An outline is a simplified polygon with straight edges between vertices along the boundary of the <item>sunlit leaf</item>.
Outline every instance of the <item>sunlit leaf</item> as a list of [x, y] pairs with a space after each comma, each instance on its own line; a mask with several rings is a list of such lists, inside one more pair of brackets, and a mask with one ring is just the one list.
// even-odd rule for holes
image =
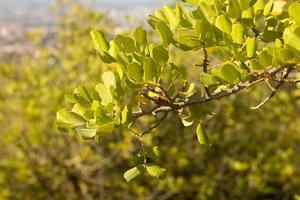
[[299, 16], [300, 10], [300, 2], [296, 2], [294, 3], [289, 7], [288, 11], [291, 18], [296, 21], [296, 23], [300, 25], [300, 14]]
[[217, 16], [215, 26], [222, 31], [228, 34], [231, 34], [231, 23], [230, 19], [226, 16], [222, 14], [222, 15]]
[[128, 37], [122, 35], [118, 35], [115, 39], [115, 41], [119, 49], [125, 53], [133, 53], [135, 50], [134, 40]]
[[146, 166], [146, 170], [149, 175], [155, 177], [159, 179], [161, 179], [165, 178], [166, 174], [166, 169], [159, 166], [155, 164], [149, 164]]
[[256, 40], [257, 39], [248, 37], [246, 41], [247, 49], [247, 57], [251, 58], [255, 56], [256, 50]]
[[232, 40], [236, 43], [241, 44], [245, 41], [244, 40], [245, 29], [243, 25], [239, 23], [234, 24], [232, 26], [232, 30], [231, 34]]
[[109, 44], [106, 39], [103, 32], [99, 30], [92, 30], [90, 33], [93, 40], [94, 44], [96, 50], [101, 51], [108, 52], [109, 48]]
[[201, 145], [206, 145], [206, 146], [210, 144], [209, 139], [205, 132], [203, 130], [202, 125], [203, 124], [199, 123], [196, 129], [196, 133], [198, 141]]
[[144, 173], [144, 171], [145, 171], [143, 166], [142, 165], [138, 165], [140, 166], [137, 166], [128, 170], [124, 173], [124, 177], [127, 182], [129, 182], [138, 176]]
[[164, 46], [168, 46], [171, 42], [172, 44], [173, 38], [173, 34], [170, 29], [165, 22], [159, 22], [156, 26], [156, 27], [160, 34], [160, 38], [163, 45]]

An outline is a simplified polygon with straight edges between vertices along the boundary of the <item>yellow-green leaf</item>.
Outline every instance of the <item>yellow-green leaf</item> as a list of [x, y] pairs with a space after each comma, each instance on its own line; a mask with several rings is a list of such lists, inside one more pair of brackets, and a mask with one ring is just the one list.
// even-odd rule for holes
[[199, 123], [196, 129], [196, 133], [198, 141], [201, 145], [210, 145], [209, 139], [205, 132], [204, 131], [201, 123]]
[[165, 178], [166, 174], [166, 169], [159, 166], [155, 164], [148, 164], [146, 167], [146, 171], [147, 171], [149, 175], [160, 179]]
[[99, 30], [92, 30], [90, 33], [91, 36], [94, 43], [95, 48], [97, 51], [101, 51], [108, 52], [109, 48], [109, 44], [106, 39], [103, 32]]
[[156, 27], [159, 32], [161, 41], [163, 45], [164, 46], [168, 46], [171, 42], [172, 44], [173, 38], [173, 34], [168, 26], [165, 22], [159, 22], [156, 26]]
[[247, 57], [252, 58], [255, 56], [256, 50], [256, 40], [257, 39], [248, 37], [246, 41], [247, 49]]
[[235, 43], [242, 44], [244, 41], [245, 28], [244, 27], [241, 23], [237, 23], [232, 25], [232, 30], [231, 35], [232, 39]]
[[127, 182], [129, 182], [138, 176], [144, 173], [144, 171], [145, 171], [143, 166], [141, 165], [134, 167], [128, 170], [124, 173], [124, 177]]
[[220, 30], [225, 33], [230, 34], [231, 34], [231, 23], [230, 19], [226, 16], [222, 14], [222, 15], [217, 16], [215, 26]]

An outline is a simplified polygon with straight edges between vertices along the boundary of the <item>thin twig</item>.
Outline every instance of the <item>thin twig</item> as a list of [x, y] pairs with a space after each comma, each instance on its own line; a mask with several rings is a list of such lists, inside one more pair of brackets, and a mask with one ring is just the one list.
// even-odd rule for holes
[[147, 163], [146, 155], [145, 146], [143, 138], [143, 134], [141, 132], [140, 134], [133, 130], [127, 127], [128, 130], [133, 133], [138, 137], [141, 143], [141, 150], [143, 158], [143, 164], [146, 165]]
[[282, 80], [287, 78], [291, 70], [292, 69], [288, 69], [285, 74], [282, 74], [281, 78], [278, 84], [273, 88], [275, 90], [272, 90], [271, 94], [268, 96], [260, 103], [256, 106], [249, 107], [253, 110], [255, 110], [260, 108], [264, 105], [275, 95], [278, 90], [284, 83], [284, 81], [282, 81]]
[[[207, 73], [208, 64], [209, 64], [208, 58], [208, 54], [206, 49], [205, 42], [203, 41], [200, 43], [202, 44], [202, 48], [204, 56], [202, 65], [203, 69], [203, 72], [206, 73]], [[206, 97], [209, 98], [210, 96], [210, 94], [208, 89], [205, 85], [204, 88], [206, 94]]]
[[149, 128], [142, 132], [141, 135], [142, 137], [145, 133], [146, 134], [150, 132], [157, 127], [158, 127], [161, 122], [167, 117], [168, 113], [167, 111], [166, 113], [164, 113], [163, 117], [157, 120], [156, 123], [152, 124]]

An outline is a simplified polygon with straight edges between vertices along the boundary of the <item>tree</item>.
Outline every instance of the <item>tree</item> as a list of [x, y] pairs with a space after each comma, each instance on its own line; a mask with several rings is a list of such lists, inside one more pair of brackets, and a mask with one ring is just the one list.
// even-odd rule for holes
[[[136, 166], [129, 170], [123, 175], [128, 182], [140, 174], [146, 173], [154, 177], [161, 178], [165, 176], [166, 169], [157, 165], [155, 161], [161, 154], [158, 147], [146, 147], [143, 140], [144, 136], [160, 125], [167, 117], [169, 113], [178, 115], [181, 119], [184, 126], [194, 126], [199, 143], [203, 145], [210, 145], [209, 137], [203, 128], [203, 120], [211, 115], [214, 108], [209, 103], [235, 94], [243, 90], [251, 88], [257, 83], [264, 82], [270, 89], [270, 94], [258, 104], [251, 102], [251, 109], [259, 109], [269, 101], [284, 84], [298, 83], [300, 49], [298, 44], [300, 40], [300, 20], [297, 13], [300, 12], [300, 5], [299, 1], [228, 0], [203, 1], [199, 0], [187, 0], [183, 2], [178, 2], [174, 8], [165, 4], [161, 10], [156, 10], [154, 14], [149, 16], [147, 20], [149, 24], [160, 35], [160, 43], [150, 42], [147, 38], [147, 31], [141, 27], [136, 28], [132, 36], [119, 34], [109, 42], [101, 30], [91, 30], [91, 36], [94, 42], [96, 51], [103, 62], [111, 65], [114, 70], [102, 73], [102, 82], [91, 88], [81, 86], [75, 89], [73, 94], [65, 96], [73, 105], [72, 110], [63, 109], [57, 112], [57, 125], [60, 130], [65, 131], [75, 130], [83, 138], [100, 140], [105, 134], [120, 130], [128, 130], [140, 139], [141, 149], [136, 160]], [[188, 67], [180, 66], [168, 58], [173, 47], [186, 51], [193, 51], [203, 58], [198, 58], [201, 62]], [[147, 115], [152, 117], [147, 128], [139, 129], [139, 124]], [[193, 68], [192, 75], [185, 73], [187, 68]]]

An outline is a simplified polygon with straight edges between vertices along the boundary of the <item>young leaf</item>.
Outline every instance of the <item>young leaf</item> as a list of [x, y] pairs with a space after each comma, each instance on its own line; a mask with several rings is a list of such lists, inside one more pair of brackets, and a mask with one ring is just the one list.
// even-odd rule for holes
[[144, 80], [146, 81], [150, 81], [154, 80], [157, 76], [158, 74], [158, 70], [156, 69], [158, 69], [157, 65], [153, 60], [152, 58], [146, 58], [143, 63], [144, 73]]
[[231, 36], [234, 43], [241, 44], [244, 42], [244, 38], [245, 30], [244, 26], [240, 23], [237, 23], [232, 25], [232, 29]]
[[77, 131], [76, 132], [84, 139], [91, 139], [95, 137], [97, 133], [97, 129], [89, 128], [91, 129], [87, 128], [79, 128], [75, 130]]
[[296, 21], [296, 23], [300, 25], [300, 2], [296, 2], [294, 3], [289, 7], [288, 12], [291, 18]]
[[161, 179], [165, 178], [166, 174], [166, 169], [159, 166], [155, 164], [149, 164], [146, 166], [146, 170], [150, 176], [157, 177], [155, 178]]
[[144, 27], [139, 27], [135, 30], [134, 35], [134, 37], [137, 45], [140, 47], [146, 44], [147, 44], [148, 40], [147, 41], [147, 36], [146, 31], [142, 28]]
[[144, 173], [144, 171], [145, 171], [143, 166], [142, 165], [138, 165], [138, 166], [132, 168], [128, 170], [124, 173], [124, 177], [127, 182], [129, 182], [138, 176]]
[[112, 85], [115, 89], [116, 87], [116, 82], [115, 77], [113, 73], [114, 72], [108, 71], [107, 71], [103, 73], [102, 76], [102, 80], [105, 86], [105, 87], [110, 88]]
[[223, 14], [218, 16], [217, 15], [215, 26], [223, 32], [229, 34], [231, 34], [231, 22], [229, 18]]
[[160, 157], [161, 157], [162, 153], [160, 151], [158, 146], [156, 146], [152, 148], [147, 148], [146, 151], [146, 156], [151, 159], [154, 160]]
[[99, 30], [92, 30], [90, 33], [91, 36], [95, 46], [95, 48], [97, 51], [101, 51], [108, 52], [109, 48], [109, 44], [106, 39], [103, 32]]
[[142, 66], [141, 66], [137, 63], [135, 62], [130, 63], [127, 67], [127, 71], [129, 78], [130, 79], [135, 82], [138, 83], [138, 82], [142, 82], [143, 76], [143, 70]]
[[286, 28], [284, 32], [283, 37], [285, 44], [289, 46], [290, 47], [294, 48], [296, 50], [300, 51], [300, 27], [297, 27], [293, 32], [290, 28]]
[[199, 123], [196, 129], [196, 133], [198, 141], [201, 145], [210, 145], [209, 139], [205, 132], [203, 130], [202, 125], [203, 124]]
[[133, 53], [135, 50], [134, 40], [128, 37], [121, 35], [117, 35], [117, 38], [116, 36], [115, 41], [119, 49], [125, 53]]
[[179, 25], [179, 21], [177, 20], [176, 19], [176, 15], [175, 11], [170, 7], [172, 6], [166, 5], [164, 6], [163, 6], [162, 10], [164, 14], [164, 15], [167, 19], [169, 23], [171, 28], [173, 29], [171, 30], [175, 30], [178, 25]]
[[270, 15], [273, 9], [274, 5], [274, 0], [271, 0], [265, 5], [263, 15], [266, 16]]
[[235, 66], [229, 63], [226, 63], [226, 64], [222, 66], [221, 71], [223, 79], [227, 82], [231, 84], [232, 84], [240, 80], [241, 76], [239, 71], [234, 67]]
[[162, 46], [167, 46], [171, 43], [173, 42], [173, 34], [170, 29], [165, 22], [160, 22], [156, 25], [156, 29], [159, 31], [162, 44], [164, 45]]
[[194, 121], [192, 117], [190, 116], [184, 116], [186, 117], [181, 117], [182, 122], [185, 127], [191, 126], [192, 125]]
[[208, 87], [214, 85], [218, 83], [218, 79], [215, 77], [209, 74], [204, 72], [200, 72], [200, 79], [199, 77], [200, 83], [201, 83], [206, 87]]
[[86, 121], [83, 117], [73, 112], [68, 111], [65, 109], [61, 109], [61, 110], [57, 112], [57, 123], [58, 129], [63, 130], [61, 131], [66, 131], [69, 129], [67, 128], [78, 126], [84, 125]]
[[128, 114], [129, 116], [128, 110], [129, 112], [127, 105], [126, 105], [121, 113], [121, 123], [124, 124], [128, 121]]
[[248, 37], [246, 41], [247, 49], [247, 57], [252, 58], [255, 56], [256, 48], [256, 40], [257, 39]]
[[163, 46], [159, 45], [160, 46], [156, 46], [153, 48], [152, 49], [150, 53], [151, 57], [158, 63], [166, 63], [168, 61], [169, 57], [169, 53]]
[[106, 105], [111, 102], [112, 102], [113, 98], [113, 97], [109, 88], [107, 88], [104, 84], [100, 83], [96, 85], [95, 89], [98, 94], [99, 95], [101, 99], [101, 103], [104, 105]]
[[265, 68], [271, 66], [272, 64], [272, 56], [267, 53], [267, 51], [262, 51], [259, 56], [259, 61], [261, 65]]
[[290, 49], [286, 48], [284, 48], [280, 50], [279, 53], [279, 58], [280, 62], [284, 63], [288, 63], [292, 62], [295, 57], [295, 53]]
[[239, 0], [228, 0], [229, 3], [228, 3], [227, 7], [226, 12], [230, 17], [235, 18], [236, 18], [240, 17], [241, 13], [240, 5], [238, 1]]

